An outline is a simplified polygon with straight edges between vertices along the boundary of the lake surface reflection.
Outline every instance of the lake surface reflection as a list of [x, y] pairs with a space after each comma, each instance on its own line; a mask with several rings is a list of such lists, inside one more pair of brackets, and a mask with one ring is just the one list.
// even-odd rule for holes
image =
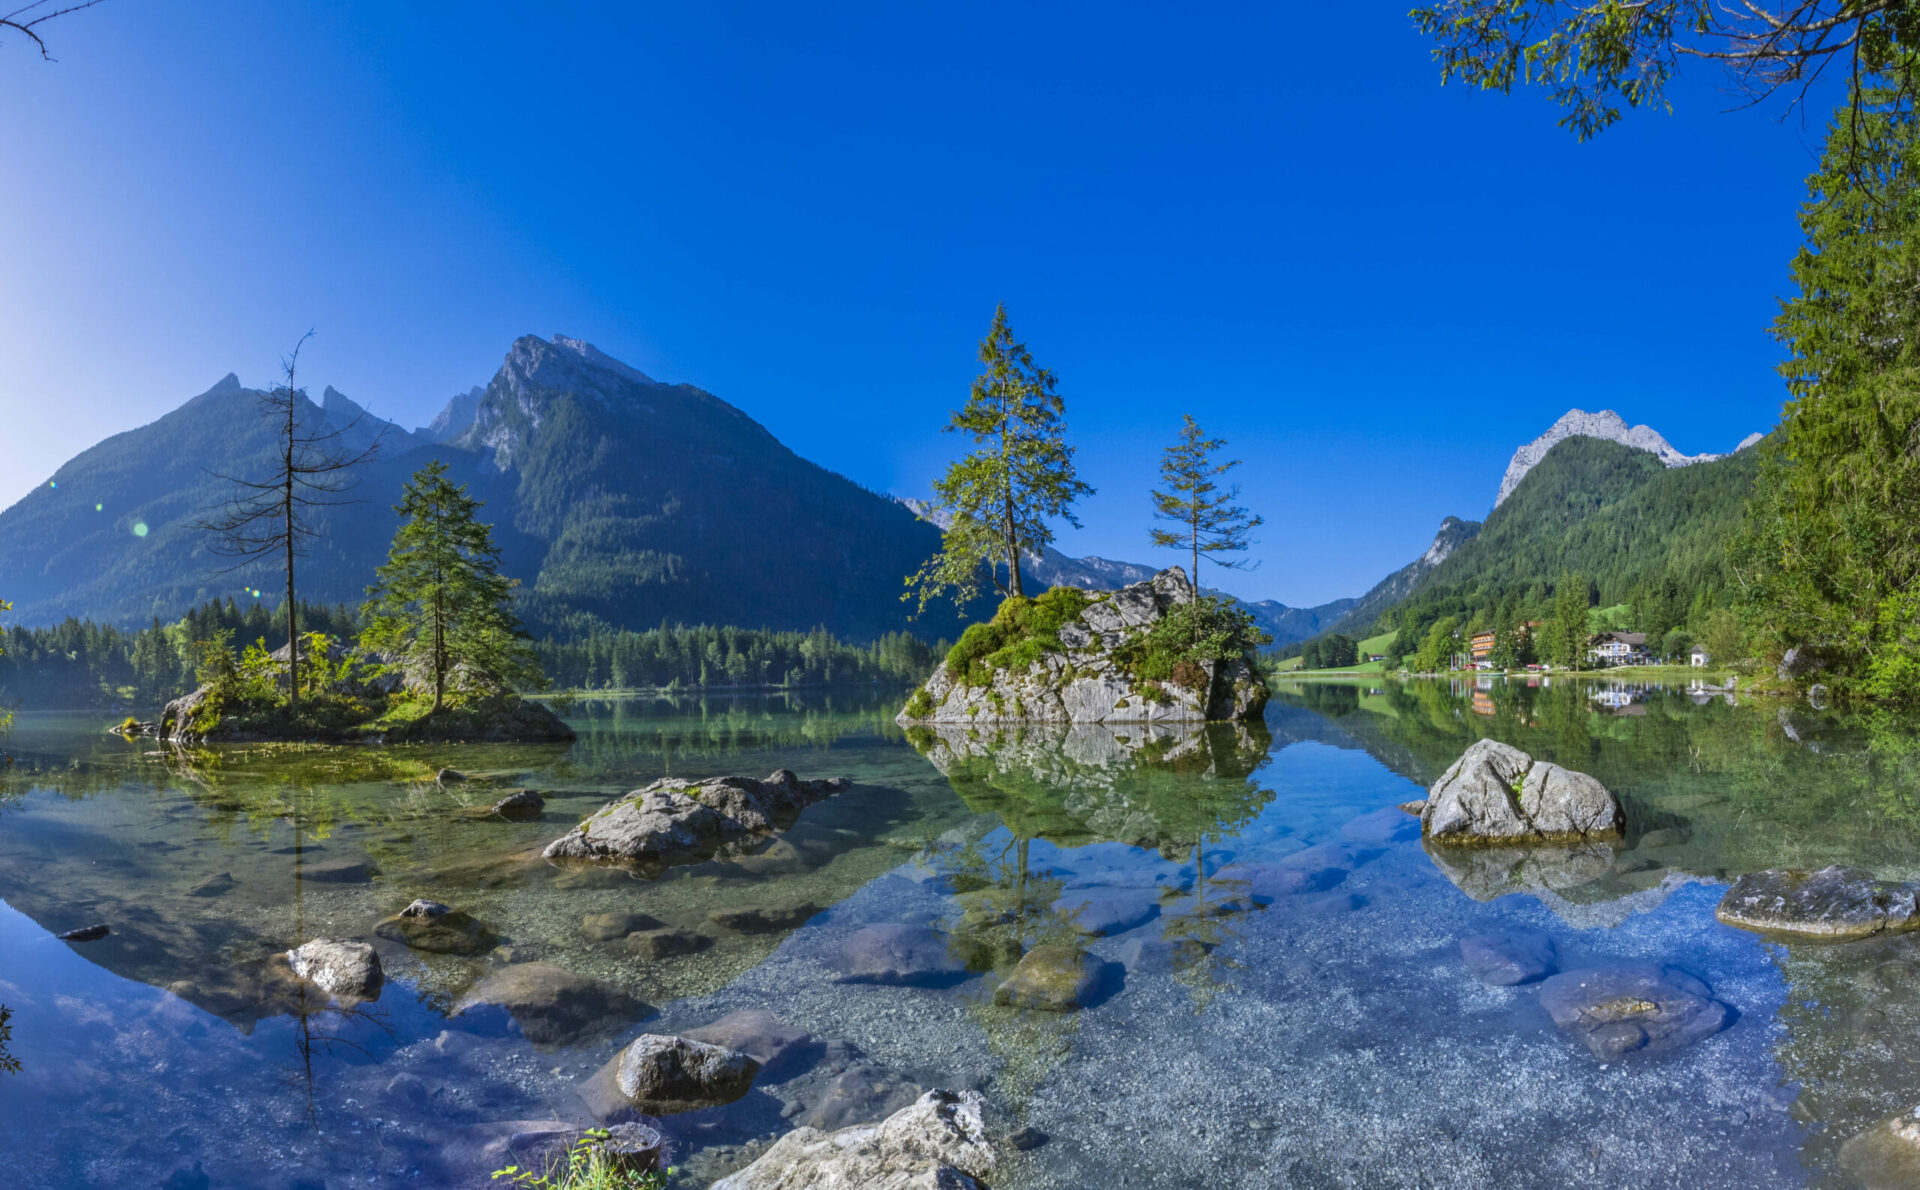
[[[0, 1137], [13, 1185], [223, 1187], [480, 1186], [534, 1121], [591, 1121], [596, 1071], [638, 1032], [683, 1032], [753, 1008], [805, 1033], [737, 1104], [665, 1118], [683, 1186], [705, 1186], [796, 1125], [835, 1128], [879, 1118], [933, 1085], [983, 1090], [1002, 1133], [1031, 1127], [1046, 1143], [1006, 1155], [996, 1186], [1848, 1186], [1842, 1143], [1920, 1099], [1920, 938], [1787, 946], [1717, 924], [1712, 911], [1728, 878], [1761, 867], [1854, 863], [1890, 878], [1920, 878], [1920, 732], [1891, 717], [1847, 719], [1734, 698], [1718, 688], [1473, 681], [1374, 686], [1287, 683], [1253, 727], [900, 732], [889, 719], [897, 698], [580, 703], [571, 712], [580, 740], [562, 748], [144, 750], [104, 735], [91, 716], [22, 714], [0, 789], [0, 1092]], [[756, 849], [648, 878], [544, 863], [539, 849], [607, 799], [656, 778], [777, 770], [856, 782]], [[1430, 854], [1400, 810], [1473, 741], [1486, 736], [1598, 776], [1623, 798], [1629, 830], [1617, 846]], [[1518, 931], [1548, 935], [1561, 971], [1638, 960], [1683, 968], [1734, 1011], [1728, 1028], [1680, 1050], [1602, 1062], [1552, 1024], [1534, 984], [1486, 986], [1461, 961], [1462, 938]], [[373, 941], [389, 976], [380, 998], [345, 1012], [285, 976], [277, 953], [315, 936]], [[863, 927], [904, 921], [945, 935], [955, 975], [892, 986], [844, 979]], [[566, 1022], [470, 1001], [491, 973], [537, 963], [580, 977], [606, 1011]], [[1084, 949], [1100, 972], [1068, 1012], [995, 1004], [1022, 955], [1041, 945]], [[373, 931], [416, 896], [471, 913], [497, 946], [474, 954], [419, 952]], [[540, 820], [509, 823], [484, 808], [516, 787], [547, 793]], [[53, 936], [97, 921], [113, 934], [84, 944]], [[604, 922], [644, 918], [646, 947]], [[440, 785], [443, 765], [479, 779]]]

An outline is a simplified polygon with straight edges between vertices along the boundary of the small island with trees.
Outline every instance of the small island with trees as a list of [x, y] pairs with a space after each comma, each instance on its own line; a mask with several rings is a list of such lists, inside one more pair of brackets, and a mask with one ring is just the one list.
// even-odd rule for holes
[[[513, 581], [502, 575], [490, 526], [478, 519], [480, 502], [447, 478], [445, 464], [435, 461], [420, 470], [405, 484], [393, 546], [360, 613], [361, 628], [351, 641], [322, 632], [299, 632], [292, 576], [299, 522], [301, 446], [297, 424], [288, 418], [288, 461], [277, 489], [278, 520], [251, 538], [236, 538], [235, 525], [260, 524], [266, 517], [228, 516], [225, 541], [239, 557], [263, 541], [286, 559], [289, 597], [284, 607], [289, 644], [269, 653], [263, 638], [235, 652], [229, 630], [215, 629], [194, 644], [198, 689], [168, 703], [155, 724], [130, 719], [115, 730], [127, 735], [156, 735], [177, 743], [284, 741], [319, 742], [567, 741], [575, 734], [557, 714], [517, 693], [546, 684], [531, 644], [511, 610]], [[247, 484], [248, 489], [273, 492], [276, 486]], [[252, 505], [274, 511], [272, 499]]]

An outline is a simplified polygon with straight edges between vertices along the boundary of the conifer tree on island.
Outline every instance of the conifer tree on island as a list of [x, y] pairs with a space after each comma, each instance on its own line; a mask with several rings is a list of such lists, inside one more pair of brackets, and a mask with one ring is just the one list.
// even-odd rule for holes
[[1152, 490], [1155, 517], [1181, 526], [1176, 530], [1151, 528], [1151, 543], [1157, 547], [1184, 549], [1190, 553], [1195, 602], [1199, 597], [1201, 557], [1228, 569], [1253, 569], [1246, 561], [1231, 562], [1212, 557], [1213, 554], [1243, 552], [1252, 544], [1251, 531], [1264, 523], [1263, 518], [1235, 504], [1241, 492], [1237, 483], [1223, 489], [1216, 480], [1240, 464], [1240, 459], [1214, 463], [1214, 455], [1226, 444], [1224, 439], [1207, 439], [1192, 416], [1186, 415], [1177, 441], [1164, 451], [1160, 471], [1169, 491]]
[[411, 689], [432, 694], [431, 714], [445, 708], [448, 694], [500, 694], [515, 686], [537, 686], [545, 684], [530, 644], [511, 610], [513, 581], [499, 573], [499, 553], [488, 526], [475, 518], [482, 503], [446, 478], [446, 464], [436, 460], [409, 479], [397, 510], [404, 518], [362, 612], [367, 621], [360, 638], [363, 648], [397, 657]]
[[939, 552], [906, 580], [922, 611], [930, 600], [949, 590], [962, 607], [978, 594], [984, 576], [1005, 596], [1025, 596], [1019, 556], [1049, 544], [1054, 537], [1049, 522], [1057, 518], [1079, 527], [1070, 506], [1094, 490], [1076, 477], [1073, 448], [1065, 444], [1064, 404], [1053, 373], [1036, 365], [1026, 346], [1014, 338], [1004, 305], [997, 307], [990, 329], [978, 352], [985, 370], [975, 379], [966, 405], [954, 413], [944, 431], [968, 433], [977, 448], [952, 464], [934, 486], [936, 508], [950, 515]]

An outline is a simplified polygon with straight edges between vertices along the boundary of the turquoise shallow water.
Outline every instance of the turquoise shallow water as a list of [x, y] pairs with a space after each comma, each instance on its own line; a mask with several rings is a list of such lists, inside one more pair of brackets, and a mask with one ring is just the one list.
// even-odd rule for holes
[[[908, 738], [889, 722], [894, 698], [578, 705], [574, 747], [374, 750], [229, 749], [184, 756], [124, 745], [86, 716], [23, 714], [0, 787], [0, 989], [19, 1071], [0, 1074], [0, 1146], [20, 1187], [479, 1186], [516, 1121], [586, 1119], [585, 1080], [636, 1033], [690, 1030], [741, 1009], [763, 1009], [813, 1037], [734, 1105], [664, 1119], [687, 1187], [739, 1167], [787, 1128], [875, 1119], [931, 1085], [981, 1089], [999, 1129], [1037, 1128], [1047, 1143], [1006, 1157], [995, 1186], [1845, 1186], [1844, 1141], [1920, 1100], [1920, 948], [1899, 937], [1838, 946], [1782, 945], [1719, 925], [1711, 914], [1727, 878], [1757, 867], [1851, 862], [1906, 879], [1920, 875], [1915, 737], [1897, 721], [1821, 719], [1700, 690], [1483, 683], [1378, 687], [1298, 685], [1280, 691], [1261, 728], [1177, 735], [1091, 730]], [[545, 865], [538, 848], [610, 797], [662, 775], [764, 774], [779, 767], [856, 782], [748, 855], [672, 869], [658, 880]], [[1627, 803], [1629, 836], [1618, 848], [1515, 859], [1431, 856], [1398, 810], [1474, 739], [1489, 735], [1602, 777]], [[1645, 959], [1684, 968], [1733, 1010], [1728, 1028], [1683, 1050], [1600, 1061], [1550, 1021], [1535, 985], [1486, 987], [1460, 961], [1462, 937], [1514, 929], [1550, 936], [1562, 971]], [[274, 981], [271, 956], [312, 936], [359, 937], [417, 895], [470, 911], [502, 940], [487, 955], [425, 955], [376, 940], [390, 982], [377, 1001], [346, 1013]], [[500, 1008], [458, 1009], [476, 981], [517, 962], [547, 962], [645, 1003], [561, 1044], [535, 1045]], [[844, 983], [841, 952], [860, 928], [891, 921], [938, 928], [969, 969], [935, 987]], [[993, 993], [1027, 948], [1082, 945], [1104, 966], [1085, 1008], [1062, 1014], [996, 1006]], [[583, 931], [586, 915], [640, 912], [705, 939], [698, 953], [647, 959]], [[542, 821], [513, 825], [471, 813], [519, 786], [549, 792]], [[751, 906], [794, 909], [798, 927], [742, 934], [714, 916]], [[1062, 914], [1091, 900], [1112, 913], [1109, 934], [1085, 938]], [[52, 935], [99, 920], [114, 927], [107, 940], [69, 945]], [[442, 788], [427, 778], [448, 763], [483, 779]]]

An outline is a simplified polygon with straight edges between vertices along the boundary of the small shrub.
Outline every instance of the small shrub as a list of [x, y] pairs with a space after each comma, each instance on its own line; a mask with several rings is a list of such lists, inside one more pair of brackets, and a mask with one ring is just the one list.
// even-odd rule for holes
[[909, 718], [920, 719], [926, 719], [933, 714], [935, 707], [931, 695], [924, 686], [915, 691], [908, 701], [905, 707], [905, 713]]
[[667, 1176], [677, 1171], [671, 1169], [641, 1173], [616, 1167], [607, 1158], [602, 1146], [611, 1134], [605, 1129], [590, 1129], [572, 1144], [565, 1156], [557, 1160], [542, 1174], [513, 1165], [493, 1172], [492, 1180], [506, 1179], [509, 1185], [527, 1187], [531, 1190], [665, 1190]]
[[1176, 684], [1190, 690], [1201, 690], [1207, 683], [1207, 673], [1201, 665], [1188, 658], [1183, 658], [1173, 664], [1170, 671], [1171, 680]]

